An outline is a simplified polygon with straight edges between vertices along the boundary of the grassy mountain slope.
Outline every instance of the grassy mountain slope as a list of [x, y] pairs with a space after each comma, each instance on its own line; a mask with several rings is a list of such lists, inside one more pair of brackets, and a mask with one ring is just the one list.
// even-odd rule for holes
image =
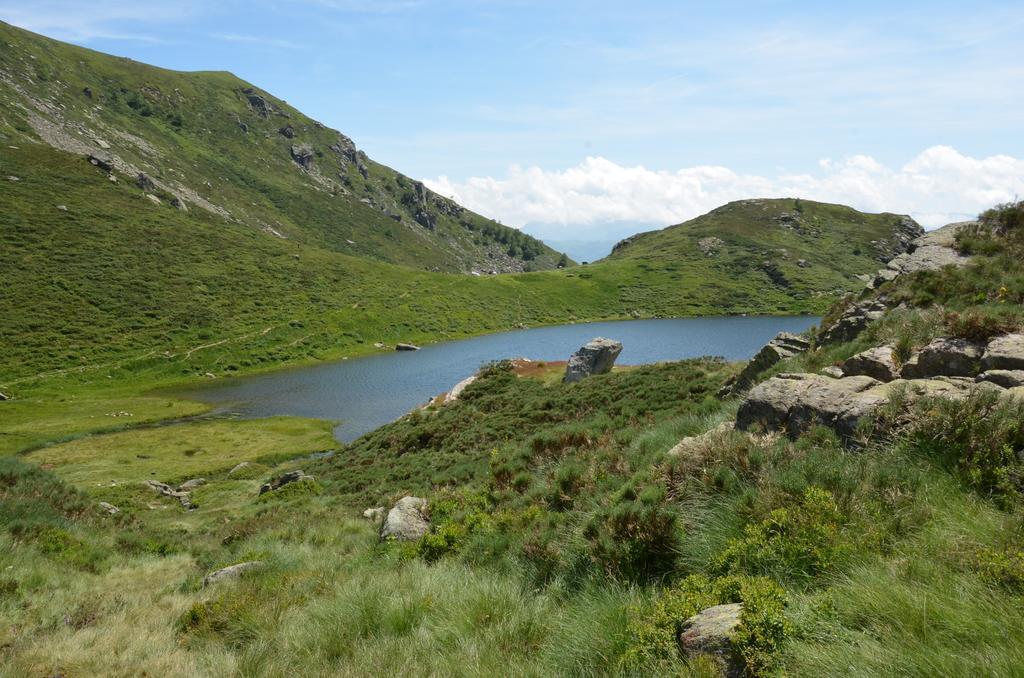
[[[762, 270], [731, 271], [681, 250], [679, 257], [619, 256], [585, 267], [517, 275], [481, 277], [424, 272], [347, 255], [292, 239], [280, 239], [195, 208], [185, 213], [150, 202], [136, 186], [123, 181], [112, 183], [79, 157], [40, 144], [22, 143], [0, 150], [0, 172], [5, 177], [0, 220], [0, 312], [6, 319], [0, 330], [6, 349], [0, 358], [4, 386], [21, 390], [20, 380], [45, 372], [82, 370], [83, 378], [105, 380], [107, 375], [137, 381], [141, 372], [151, 371], [162, 378], [231, 373], [303, 360], [330, 358], [370, 351], [376, 342], [430, 341], [516, 327], [591, 319], [727, 313], [791, 313], [824, 311], [839, 292], [860, 284], [852, 275], [821, 273], [820, 288], [795, 276], [788, 286], [776, 285]], [[878, 265], [862, 254], [853, 261], [865, 273]], [[835, 256], [848, 245], [838, 239], [826, 239]], [[825, 271], [820, 265], [805, 271]]]
[[[119, 180], [134, 183], [140, 171], [150, 178], [145, 191], [162, 199], [171, 219], [178, 217], [169, 203], [176, 198], [190, 211], [205, 211], [261, 234], [339, 252], [427, 269], [450, 271], [514, 271], [553, 268], [560, 256], [539, 241], [473, 213], [426, 189], [423, 185], [367, 158], [347, 137], [316, 122], [280, 100], [225, 72], [181, 73], [158, 68], [62, 43], [0, 23], [0, 101], [3, 109], [0, 125], [7, 146], [28, 144], [36, 138], [83, 157], [91, 153], [110, 164]], [[130, 213], [110, 215], [114, 224], [133, 220]]]

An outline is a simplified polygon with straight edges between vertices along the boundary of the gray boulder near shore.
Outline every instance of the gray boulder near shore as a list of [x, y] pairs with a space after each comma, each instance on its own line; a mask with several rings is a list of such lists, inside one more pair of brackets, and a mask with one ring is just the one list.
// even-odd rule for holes
[[407, 343], [398, 343], [395, 347], [395, 351], [415, 351], [419, 350], [419, 347], [415, 345]]
[[872, 348], [857, 354], [846, 360], [843, 364], [840, 376], [867, 376], [883, 382], [889, 382], [899, 377], [899, 369], [896, 364], [893, 347], [886, 345]]
[[406, 496], [399, 500], [387, 513], [380, 534], [382, 539], [392, 539], [400, 541], [412, 541], [421, 538], [429, 529], [430, 524], [427, 515], [427, 500], [412, 496]]
[[623, 348], [622, 343], [615, 340], [598, 337], [585, 344], [569, 358], [566, 368], [564, 382], [571, 383], [580, 381], [587, 377], [609, 372]]

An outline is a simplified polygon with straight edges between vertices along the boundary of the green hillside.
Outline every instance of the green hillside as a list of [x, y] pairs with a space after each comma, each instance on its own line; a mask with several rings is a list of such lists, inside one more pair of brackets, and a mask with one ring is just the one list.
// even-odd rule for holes
[[[612, 257], [590, 266], [505, 275], [488, 272], [554, 268], [561, 257], [535, 240], [469, 212], [360, 154], [346, 137], [311, 120], [293, 108], [226, 73], [176, 73], [74, 47], [2, 24], [0, 59], [0, 312], [6, 320], [1, 327], [0, 386], [24, 392], [35, 377], [72, 374], [87, 380], [161, 381], [236, 373], [302, 361], [343, 357], [402, 341], [425, 342], [525, 326], [597, 319], [737, 313], [822, 313], [837, 296], [860, 287], [856, 275], [872, 272], [913, 223], [892, 215], [866, 215], [838, 206], [788, 200], [745, 201], [620, 247]], [[706, 254], [700, 240], [719, 237], [723, 245]]]
[[607, 262], [644, 261], [647, 268], [655, 270], [672, 266], [708, 281], [743, 281], [747, 284], [726, 291], [725, 300], [731, 302], [736, 295], [747, 294], [755, 299], [788, 297], [794, 301], [849, 291], [851, 279], [902, 252], [908, 241], [921, 233], [920, 227], [909, 217], [887, 213], [866, 214], [845, 206], [803, 200], [755, 199], [730, 203], [689, 221], [662, 230], [635, 235], [617, 244]]
[[[235, 224], [265, 237], [431, 270], [462, 272], [520, 271], [554, 268], [560, 256], [537, 240], [467, 210], [409, 178], [369, 159], [348, 137], [309, 118], [279, 99], [226, 72], [185, 73], [166, 70], [51, 40], [0, 22], [0, 105], [0, 132], [5, 140], [0, 160], [14, 149], [39, 140], [84, 159], [91, 154], [111, 168], [95, 171], [134, 185], [140, 172], [148, 176], [135, 191], [156, 196], [174, 220], [175, 205], [214, 216], [219, 223]], [[133, 214], [112, 215], [111, 226], [132, 220]], [[53, 200], [62, 199], [54, 186]]]

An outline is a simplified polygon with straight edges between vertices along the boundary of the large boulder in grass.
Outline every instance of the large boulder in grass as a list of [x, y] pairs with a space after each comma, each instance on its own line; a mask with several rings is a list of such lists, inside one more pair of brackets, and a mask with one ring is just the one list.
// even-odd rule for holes
[[412, 541], [423, 537], [429, 529], [430, 525], [427, 515], [427, 500], [412, 496], [406, 496], [399, 500], [386, 516], [380, 533], [382, 539], [392, 539], [400, 541]]
[[610, 371], [616, 359], [623, 349], [622, 343], [615, 340], [598, 337], [587, 343], [571, 356], [567, 364], [564, 380], [567, 383], [574, 383], [593, 375], [606, 373]]
[[939, 376], [960, 377], [973, 377], [982, 371], [982, 357], [985, 350], [982, 346], [964, 339], [954, 338], [936, 338], [903, 365], [899, 376], [905, 379], [925, 379]]
[[984, 352], [981, 363], [982, 369], [987, 370], [1024, 370], [1024, 334], [1015, 333], [996, 337], [990, 340]]
[[889, 382], [899, 377], [899, 370], [895, 361], [893, 346], [878, 346], [857, 354], [843, 362], [842, 371], [843, 376], [868, 376], [883, 382]]
[[800, 373], [779, 375], [756, 386], [748, 393], [737, 414], [736, 429], [749, 430], [757, 425], [769, 430], [785, 431], [794, 436], [817, 424], [829, 426], [845, 437], [852, 436], [860, 419], [869, 414], [885, 401], [884, 397], [863, 395], [866, 391], [882, 383], [865, 375], [835, 379], [824, 375]]
[[700, 655], [710, 655], [720, 663], [726, 676], [741, 676], [743, 668], [742, 661], [736, 654], [732, 644], [741, 623], [743, 607], [742, 603], [729, 603], [706, 608], [683, 622], [678, 639], [679, 647], [687, 657], [694, 658]]

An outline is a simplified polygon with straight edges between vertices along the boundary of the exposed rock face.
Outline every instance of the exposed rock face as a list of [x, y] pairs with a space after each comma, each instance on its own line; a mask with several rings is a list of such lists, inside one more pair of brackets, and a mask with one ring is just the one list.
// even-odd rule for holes
[[151, 178], [145, 172], [141, 172], [137, 175], [136, 182], [138, 187], [144, 191], [150, 192], [155, 189], [155, 185]]
[[916, 379], [940, 376], [950, 376], [973, 377], [981, 371], [981, 361], [984, 350], [981, 346], [962, 339], [948, 338], [936, 338], [903, 365], [900, 375], [905, 379]]
[[395, 347], [395, 351], [415, 351], [419, 350], [419, 347], [415, 345], [406, 343], [398, 343]]
[[834, 365], [830, 365], [832, 366], [827, 366], [818, 371], [823, 375], [831, 378], [838, 379], [842, 378], [844, 375], [843, 369]]
[[294, 130], [290, 125], [286, 125], [278, 130], [279, 134], [288, 139], [293, 139], [295, 135]]
[[615, 340], [598, 337], [587, 343], [571, 356], [567, 364], [564, 382], [572, 384], [592, 375], [608, 373], [611, 369], [623, 348], [622, 343]]
[[363, 513], [363, 517], [375, 523], [381, 523], [384, 519], [387, 512], [384, 507], [375, 507], [366, 509]]
[[301, 144], [299, 145], [292, 145], [290, 148], [291, 155], [294, 161], [305, 169], [310, 169], [313, 165], [313, 161], [315, 157], [315, 153], [312, 147], [307, 144]]
[[785, 359], [807, 351], [810, 346], [810, 342], [802, 337], [788, 332], [780, 332], [761, 349], [748, 363], [735, 379], [729, 379], [719, 393], [719, 397], [726, 397], [744, 392], [751, 386], [758, 375], [781, 361]]
[[229, 471], [227, 475], [231, 477], [236, 475], [252, 465], [251, 462], [243, 461], [236, 465]]
[[705, 255], [710, 256], [714, 255], [725, 243], [720, 238], [713, 236], [700, 239], [697, 243], [697, 246]]
[[407, 496], [399, 500], [392, 509], [388, 512], [381, 529], [381, 538], [408, 541], [419, 539], [429, 530], [429, 521], [426, 515], [427, 503], [425, 499], [411, 496]]
[[243, 92], [247, 97], [248, 102], [253, 111], [262, 117], [266, 118], [274, 111], [274, 107], [263, 96], [256, 94], [252, 88], [246, 88]]
[[1024, 370], [1024, 334], [1009, 334], [991, 339], [982, 358], [981, 366], [985, 370]]
[[293, 470], [281, 475], [267, 483], [263, 484], [260, 488], [259, 493], [261, 495], [271, 491], [275, 491], [288, 484], [296, 482], [308, 480], [310, 481], [314, 480], [313, 476], [307, 474], [301, 470]]
[[936, 270], [948, 265], [961, 266], [968, 262], [969, 257], [961, 255], [953, 248], [956, 232], [970, 221], [950, 224], [931, 232], [920, 234], [911, 241], [905, 251], [889, 261], [885, 269], [880, 270], [867, 287], [874, 288], [899, 276], [921, 270]]
[[705, 609], [684, 622], [678, 640], [681, 650], [690, 658], [703, 654], [712, 655], [723, 664], [725, 676], [742, 676], [742, 662], [735, 654], [731, 643], [740, 625], [743, 608], [742, 603], [728, 603]]
[[204, 588], [218, 582], [235, 579], [239, 578], [244, 572], [250, 571], [258, 568], [263, 565], [263, 561], [248, 561], [226, 567], [215, 571], [204, 577], [202, 584]]
[[868, 376], [883, 382], [888, 382], [898, 378], [899, 372], [894, 357], [894, 351], [892, 346], [878, 346], [855, 355], [844, 362], [841, 374], [845, 376]]
[[1007, 389], [1011, 389], [1024, 386], [1024, 370], [1004, 370], [996, 369], [994, 370], [988, 370], [980, 374], [976, 377], [976, 381], [991, 383]]
[[111, 158], [107, 156], [103, 156], [96, 154], [90, 154], [87, 158], [90, 163], [100, 169], [111, 173], [114, 169]]
[[825, 330], [820, 336], [819, 343], [823, 345], [847, 342], [855, 338], [866, 328], [869, 323], [882, 317], [887, 307], [882, 301], [872, 299], [851, 305], [834, 324]]

